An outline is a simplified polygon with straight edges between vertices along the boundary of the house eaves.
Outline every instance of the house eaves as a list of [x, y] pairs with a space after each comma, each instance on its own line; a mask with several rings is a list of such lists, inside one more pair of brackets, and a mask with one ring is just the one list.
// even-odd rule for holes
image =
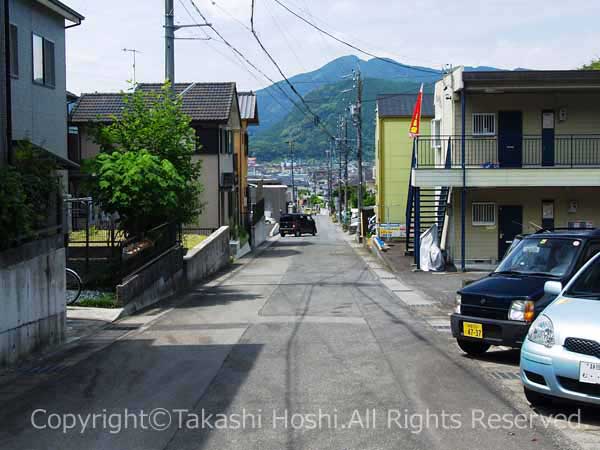
[[35, 0], [40, 4], [60, 15], [66, 20], [74, 24], [70, 26], [80, 25], [85, 18], [84, 16], [79, 13], [58, 0]]
[[489, 93], [551, 91], [600, 90], [600, 71], [568, 70], [549, 70], [545, 71], [523, 70], [501, 71], [464, 72], [462, 76], [465, 88], [469, 91]]

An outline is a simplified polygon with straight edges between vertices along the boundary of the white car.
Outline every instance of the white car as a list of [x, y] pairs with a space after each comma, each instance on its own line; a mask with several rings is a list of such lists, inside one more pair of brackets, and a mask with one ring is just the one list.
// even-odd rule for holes
[[538, 317], [531, 326], [521, 351], [520, 371], [526, 397], [534, 405], [542, 405], [550, 402], [553, 397], [579, 402], [600, 405], [600, 253], [584, 265], [564, 289], [558, 281], [548, 281], [545, 286], [546, 293], [555, 295], [560, 294]]

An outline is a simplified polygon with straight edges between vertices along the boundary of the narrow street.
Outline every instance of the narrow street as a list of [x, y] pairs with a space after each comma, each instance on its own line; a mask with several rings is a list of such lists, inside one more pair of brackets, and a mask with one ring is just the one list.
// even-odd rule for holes
[[[477, 371], [478, 365], [458, 352], [448, 338], [421, 321], [384, 286], [325, 216], [317, 217], [318, 236], [278, 238], [272, 245], [227, 273], [167, 305], [121, 321], [112, 327], [122, 335], [113, 343], [2, 404], [0, 412], [0, 449], [262, 449], [542, 449], [561, 448], [553, 435], [534, 421], [532, 426], [510, 427], [511, 418], [522, 412], [514, 407], [501, 391]], [[78, 421], [95, 414], [104, 418], [62, 429], [70, 415]], [[244, 426], [235, 426], [232, 414], [249, 415]], [[219, 428], [216, 415], [202, 423], [202, 414], [225, 414]], [[506, 417], [500, 424], [494, 415]], [[140, 412], [149, 414], [144, 422]]]

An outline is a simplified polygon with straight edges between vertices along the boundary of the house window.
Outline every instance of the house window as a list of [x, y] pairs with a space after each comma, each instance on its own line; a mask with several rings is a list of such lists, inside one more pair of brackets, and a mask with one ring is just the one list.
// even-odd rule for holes
[[438, 149], [441, 148], [441, 137], [440, 126], [441, 122], [438, 118], [438, 120], [433, 119], [431, 122], [432, 148]]
[[496, 132], [495, 123], [495, 113], [473, 113], [473, 135], [480, 136], [494, 136]]
[[35, 34], [33, 34], [33, 80], [35, 83], [50, 87], [55, 87], [55, 48], [54, 43]]
[[487, 202], [474, 202], [472, 205], [472, 226], [494, 226], [496, 223], [496, 204]]
[[16, 25], [10, 24], [10, 33], [9, 37], [10, 43], [10, 76], [18, 79], [19, 73], [19, 66], [18, 51], [19, 47], [18, 42], [18, 29]]

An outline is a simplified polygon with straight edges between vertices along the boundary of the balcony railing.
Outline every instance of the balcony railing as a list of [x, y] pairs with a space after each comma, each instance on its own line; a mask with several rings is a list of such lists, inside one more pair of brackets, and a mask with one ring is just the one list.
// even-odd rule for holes
[[[520, 140], [500, 139], [496, 136], [466, 136], [465, 141], [464, 168], [545, 168], [549, 167], [568, 168], [579, 168], [600, 167], [600, 134], [595, 135], [555, 135], [554, 139], [549, 140], [539, 135], [526, 135]], [[416, 140], [416, 168], [463, 168], [462, 139], [460, 135], [442, 137], [422, 136]]]

